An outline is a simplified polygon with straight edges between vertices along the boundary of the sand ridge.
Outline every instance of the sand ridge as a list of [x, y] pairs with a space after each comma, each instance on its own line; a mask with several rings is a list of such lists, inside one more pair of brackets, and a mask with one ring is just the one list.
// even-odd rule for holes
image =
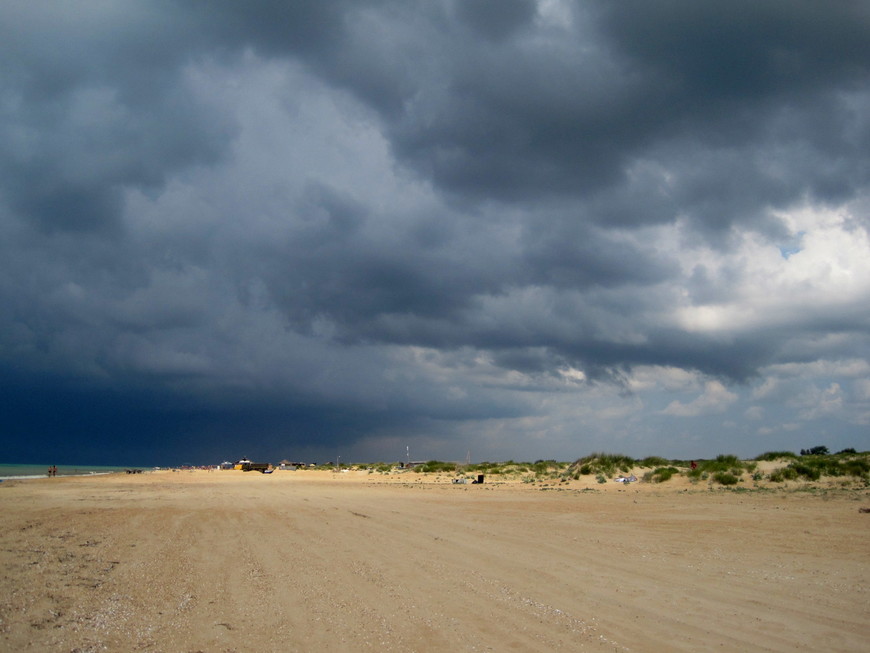
[[12, 651], [349, 651], [535, 651], [864, 650], [869, 640], [870, 516], [858, 510], [870, 504], [868, 490], [832, 488], [817, 493], [789, 491], [736, 492], [673, 484], [553, 484], [533, 486], [514, 481], [454, 486], [447, 475], [379, 475], [301, 471], [266, 475], [229, 471], [168, 472], [14, 482], [0, 486], [0, 512], [4, 525], [0, 553], [4, 592], [0, 602], [0, 648]]

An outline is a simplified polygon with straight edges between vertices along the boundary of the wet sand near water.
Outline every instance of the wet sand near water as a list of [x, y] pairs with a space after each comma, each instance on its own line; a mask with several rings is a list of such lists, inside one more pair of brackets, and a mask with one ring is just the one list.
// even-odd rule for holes
[[448, 477], [281, 471], [268, 475], [230, 471], [167, 472], [7, 482], [0, 486], [0, 575], [0, 650], [9, 651], [625, 651], [867, 651], [870, 633], [870, 516], [858, 510], [870, 506], [868, 490], [733, 492], [664, 484], [536, 486], [519, 483], [451, 484]]

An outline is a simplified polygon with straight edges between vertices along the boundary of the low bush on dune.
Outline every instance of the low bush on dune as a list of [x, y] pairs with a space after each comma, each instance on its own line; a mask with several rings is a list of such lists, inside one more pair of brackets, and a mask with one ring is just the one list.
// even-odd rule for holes
[[769, 479], [773, 482], [780, 482], [802, 478], [811, 481], [819, 480], [822, 476], [833, 477], [847, 477], [860, 478], [870, 482], [870, 462], [866, 454], [843, 454], [827, 455], [815, 453], [811, 453], [796, 459], [786, 467], [775, 470], [769, 474]]
[[702, 461], [698, 464], [707, 471], [743, 470], [744, 464], [736, 455], [730, 455], [720, 454], [715, 459]]
[[864, 453], [863, 457], [832, 457], [827, 466], [828, 470], [836, 470], [836, 473], [827, 472], [833, 475], [839, 475], [858, 476], [867, 478], [870, 473], [870, 456]]
[[422, 465], [417, 466], [414, 468], [416, 472], [420, 473], [441, 472], [455, 472], [457, 469], [457, 464], [455, 463], [432, 460]]
[[573, 473], [576, 469], [581, 475], [602, 474], [607, 477], [611, 477], [617, 473], [628, 473], [635, 464], [635, 460], [628, 456], [620, 454], [594, 453], [579, 459], [569, 466], [568, 473]]
[[673, 461], [657, 456], [650, 456], [637, 461], [637, 466], [647, 468], [653, 468], [664, 467], [672, 465]]
[[771, 482], [781, 483], [787, 480], [794, 480], [798, 478], [798, 474], [796, 470], [791, 467], [784, 468], [780, 468], [771, 472], [768, 477]]
[[870, 463], [866, 460], [856, 459], [854, 460], [848, 460], [841, 463], [841, 468], [845, 475], [856, 476], [862, 476], [866, 477], [870, 472]]
[[568, 462], [561, 462], [552, 460], [538, 460], [533, 463], [527, 462], [518, 462], [511, 460], [498, 463], [486, 462], [464, 465], [460, 466], [462, 470], [468, 473], [481, 473], [489, 475], [500, 475], [513, 476], [531, 473], [538, 478], [554, 478], [561, 477], [568, 478], [569, 474], [563, 473], [568, 466]]
[[650, 472], [647, 472], [643, 477], [643, 481], [658, 483], [666, 482], [672, 478], [674, 474], [678, 474], [680, 472], [676, 467], [670, 466], [659, 467]]
[[[693, 483], [706, 480], [723, 485], [735, 485], [748, 475], [755, 481], [766, 480], [775, 483], [801, 479], [816, 481], [823, 477], [848, 477], [862, 480], [870, 486], [870, 452], [857, 452], [853, 449], [845, 449], [835, 454], [823, 454], [820, 447], [815, 447], [800, 457], [789, 451], [768, 451], [749, 461], [743, 461], [734, 455], [722, 454], [711, 460], [696, 460], [692, 469], [690, 461], [670, 460], [655, 455], [638, 460], [622, 454], [596, 452], [578, 459], [572, 463], [560, 462], [552, 459], [529, 462], [484, 462], [466, 465], [450, 462], [431, 460], [414, 468], [417, 473], [449, 473], [460, 472], [493, 475], [502, 475], [506, 478], [522, 477], [527, 483], [549, 479], [567, 483], [571, 480], [579, 480], [584, 476], [593, 476], [601, 483], [617, 475], [630, 473], [633, 467], [649, 468], [641, 480], [660, 484], [672, 479], [674, 475], [683, 474]], [[758, 469], [758, 461], [782, 460], [784, 466], [763, 475]], [[381, 463], [369, 467], [370, 471], [386, 473], [392, 466]]]
[[478, 463], [472, 464], [465, 466], [465, 471], [479, 473], [501, 473], [501, 463], [497, 463], [486, 461]]
[[793, 463], [791, 466], [798, 475], [813, 481], [817, 480], [821, 477], [822, 471], [821, 466], [815, 465], [810, 465], [802, 463]]
[[726, 472], [738, 477], [745, 471], [753, 471], [755, 468], [755, 463], [745, 463], [736, 456], [720, 454], [715, 459], [698, 461], [696, 469], [690, 471], [690, 477], [696, 477], [701, 476], [705, 473], [712, 475], [721, 472]]
[[766, 452], [758, 456], [753, 460], [757, 461], [773, 461], [783, 459], [796, 459], [797, 455], [790, 451], [769, 451], [771, 452]]
[[739, 480], [738, 476], [726, 471], [720, 471], [713, 473], [712, 477], [714, 481], [722, 485], [728, 486], [737, 484]]
[[565, 468], [566, 464], [550, 459], [552, 460], [536, 460], [530, 467], [530, 471], [534, 472], [537, 475], [545, 475], [551, 473], [557, 473], [561, 471]]

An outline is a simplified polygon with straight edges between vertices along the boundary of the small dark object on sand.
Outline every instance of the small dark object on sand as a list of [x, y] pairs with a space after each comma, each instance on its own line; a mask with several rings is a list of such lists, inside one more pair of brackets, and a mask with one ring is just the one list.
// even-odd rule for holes
[[870, 508], [859, 508], [859, 513], [870, 513]]

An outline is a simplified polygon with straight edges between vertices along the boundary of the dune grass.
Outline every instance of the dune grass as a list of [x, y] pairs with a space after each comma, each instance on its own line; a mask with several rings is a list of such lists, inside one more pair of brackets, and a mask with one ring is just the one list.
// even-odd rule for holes
[[663, 466], [646, 473], [642, 477], [644, 481], [659, 483], [665, 482], [671, 479], [674, 475], [679, 473], [679, 470], [673, 466]]
[[572, 463], [569, 469], [579, 472], [582, 475], [588, 475], [592, 474], [601, 475], [611, 478], [617, 473], [628, 473], [636, 465], [636, 461], [632, 458], [623, 454], [598, 453], [594, 453], [579, 459]]
[[870, 483], [870, 456], [866, 453], [842, 453], [835, 454], [810, 454], [801, 456], [785, 467], [772, 471], [768, 479], [774, 482], [781, 482], [802, 478], [813, 481], [818, 480], [823, 476], [834, 477], [849, 477], [862, 479]]
[[[682, 474], [694, 483], [705, 481], [725, 486], [733, 486], [746, 480], [758, 481], [767, 480], [774, 483], [797, 480], [816, 481], [823, 477], [844, 477], [870, 484], [870, 452], [857, 452], [853, 449], [845, 449], [835, 454], [826, 454], [823, 447], [812, 447], [799, 455], [789, 451], [768, 451], [750, 460], [742, 460], [734, 454], [721, 454], [712, 459], [694, 461], [694, 469], [689, 461], [650, 456], [640, 459], [617, 453], [596, 452], [577, 459], [571, 463], [550, 459], [531, 462], [518, 462], [513, 460], [467, 464], [445, 461], [431, 460], [413, 467], [413, 471], [420, 474], [435, 473], [474, 475], [483, 474], [535, 483], [557, 481], [562, 484], [593, 475], [600, 484], [617, 475], [627, 474], [636, 469], [647, 469], [640, 480], [652, 483], [662, 483]], [[400, 468], [400, 464], [374, 463], [353, 468], [388, 474]], [[758, 467], [758, 462], [782, 461], [783, 466], [764, 474]]]
[[755, 461], [774, 461], [784, 459], [795, 459], [799, 456], [793, 452], [789, 451], [770, 451], [759, 455], [754, 458]]

